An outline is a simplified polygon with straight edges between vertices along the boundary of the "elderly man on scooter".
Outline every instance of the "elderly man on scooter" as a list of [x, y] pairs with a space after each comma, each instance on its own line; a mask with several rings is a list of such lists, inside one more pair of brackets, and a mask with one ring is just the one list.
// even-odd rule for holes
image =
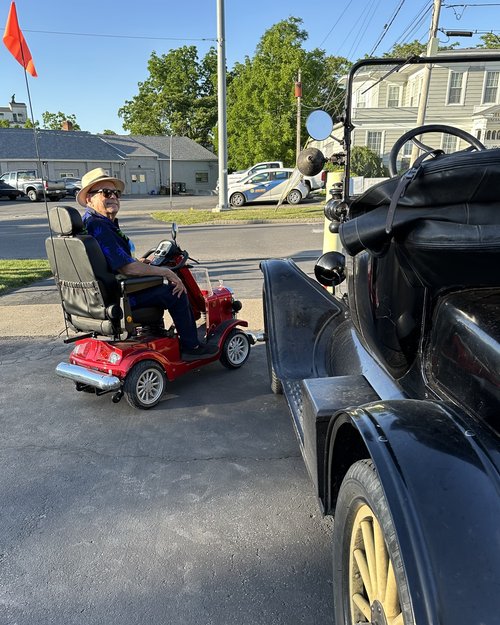
[[[169, 311], [181, 340], [181, 357], [186, 360], [212, 357], [218, 347], [199, 343], [196, 326], [184, 284], [170, 268], [150, 265], [144, 257], [140, 261], [133, 257], [134, 247], [129, 238], [121, 231], [117, 217], [120, 207], [120, 198], [125, 186], [122, 180], [110, 176], [101, 168], [95, 168], [82, 177], [82, 187], [76, 197], [78, 203], [86, 209], [83, 220], [87, 233], [96, 239], [112, 272], [131, 277], [150, 276], [162, 276], [165, 284], [142, 291], [130, 297], [131, 308], [160, 307]], [[157, 336], [166, 333], [162, 328], [150, 328], [151, 333]]]

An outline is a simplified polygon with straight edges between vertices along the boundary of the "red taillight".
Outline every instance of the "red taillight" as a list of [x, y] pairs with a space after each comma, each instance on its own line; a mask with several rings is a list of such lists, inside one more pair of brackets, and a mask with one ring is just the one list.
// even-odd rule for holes
[[322, 182], [326, 182], [327, 175], [327, 171], [322, 171], [321, 174], [321, 180]]

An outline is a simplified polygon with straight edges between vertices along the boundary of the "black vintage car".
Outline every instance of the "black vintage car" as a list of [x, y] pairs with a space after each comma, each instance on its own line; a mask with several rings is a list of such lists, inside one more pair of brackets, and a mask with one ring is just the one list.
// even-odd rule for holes
[[[286, 397], [301, 450], [324, 514], [334, 515], [333, 546], [334, 611], [336, 625], [474, 625], [500, 623], [500, 301], [500, 148], [486, 149], [478, 137], [495, 114], [484, 89], [486, 72], [499, 72], [500, 55], [484, 50], [471, 55], [459, 53], [410, 60], [420, 72], [432, 70], [427, 108], [442, 113], [405, 132], [409, 120], [417, 123], [417, 106], [405, 96], [409, 59], [368, 59], [353, 66], [346, 83], [346, 107], [341, 124], [332, 130], [338, 136], [342, 130], [345, 165], [342, 197], [331, 198], [324, 209], [332, 232], [339, 235], [338, 249], [326, 251], [315, 266], [315, 279], [300, 271], [291, 259], [263, 261], [265, 322], [271, 388]], [[402, 135], [389, 153], [381, 147], [392, 176], [356, 196], [351, 193], [350, 168], [353, 132], [371, 133], [382, 109], [386, 127]], [[459, 80], [476, 88], [477, 105], [469, 103], [465, 91], [457, 101], [472, 114], [462, 115], [460, 128], [445, 124], [446, 86]], [[310, 148], [298, 160], [303, 174], [312, 175], [333, 158]], [[401, 105], [388, 126], [387, 85], [401, 87]], [[411, 140], [422, 154], [410, 165], [399, 154], [411, 155]], [[360, 90], [365, 105], [356, 107], [355, 89]], [[447, 147], [454, 143], [457, 149], [451, 154]]]

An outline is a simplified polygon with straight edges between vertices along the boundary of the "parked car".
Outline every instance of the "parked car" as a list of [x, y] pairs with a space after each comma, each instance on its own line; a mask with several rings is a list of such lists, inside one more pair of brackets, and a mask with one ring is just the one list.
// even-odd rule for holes
[[[283, 169], [283, 162], [279, 161], [267, 161], [258, 163], [246, 169], [242, 170], [236, 171], [228, 175], [227, 180], [228, 187], [232, 185], [238, 181], [245, 179], [253, 174], [266, 169]], [[219, 180], [217, 183], [215, 191], [218, 191], [219, 187]]]
[[65, 184], [66, 190], [67, 195], [71, 195], [75, 197], [78, 192], [82, 188], [81, 179], [73, 177], [67, 177], [62, 180]]
[[285, 198], [288, 203], [294, 205], [298, 204], [309, 194], [309, 189], [305, 183], [299, 178], [292, 184], [290, 189], [287, 188], [291, 181], [289, 180], [295, 170], [291, 168], [270, 168], [259, 171], [248, 177], [236, 182], [228, 187], [228, 196], [230, 204], [235, 207], [241, 206], [248, 202], [259, 201], [279, 201], [286, 192]]
[[6, 172], [0, 177], [0, 181], [2, 181], [8, 185], [13, 189], [28, 197], [30, 201], [34, 202], [39, 201], [46, 197], [53, 201], [60, 200], [66, 196], [66, 190], [63, 181], [57, 181], [47, 180], [38, 176], [37, 170], [13, 170], [15, 171]]
[[6, 197], [14, 201], [22, 193], [16, 189], [8, 184], [4, 181], [0, 179], [0, 197]]

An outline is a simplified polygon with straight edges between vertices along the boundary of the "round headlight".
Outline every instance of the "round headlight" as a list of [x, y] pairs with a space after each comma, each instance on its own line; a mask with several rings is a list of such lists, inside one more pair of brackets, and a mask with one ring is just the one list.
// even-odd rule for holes
[[109, 356], [109, 358], [108, 359], [111, 364], [117, 364], [121, 359], [121, 354], [120, 354], [116, 352], [112, 352]]

